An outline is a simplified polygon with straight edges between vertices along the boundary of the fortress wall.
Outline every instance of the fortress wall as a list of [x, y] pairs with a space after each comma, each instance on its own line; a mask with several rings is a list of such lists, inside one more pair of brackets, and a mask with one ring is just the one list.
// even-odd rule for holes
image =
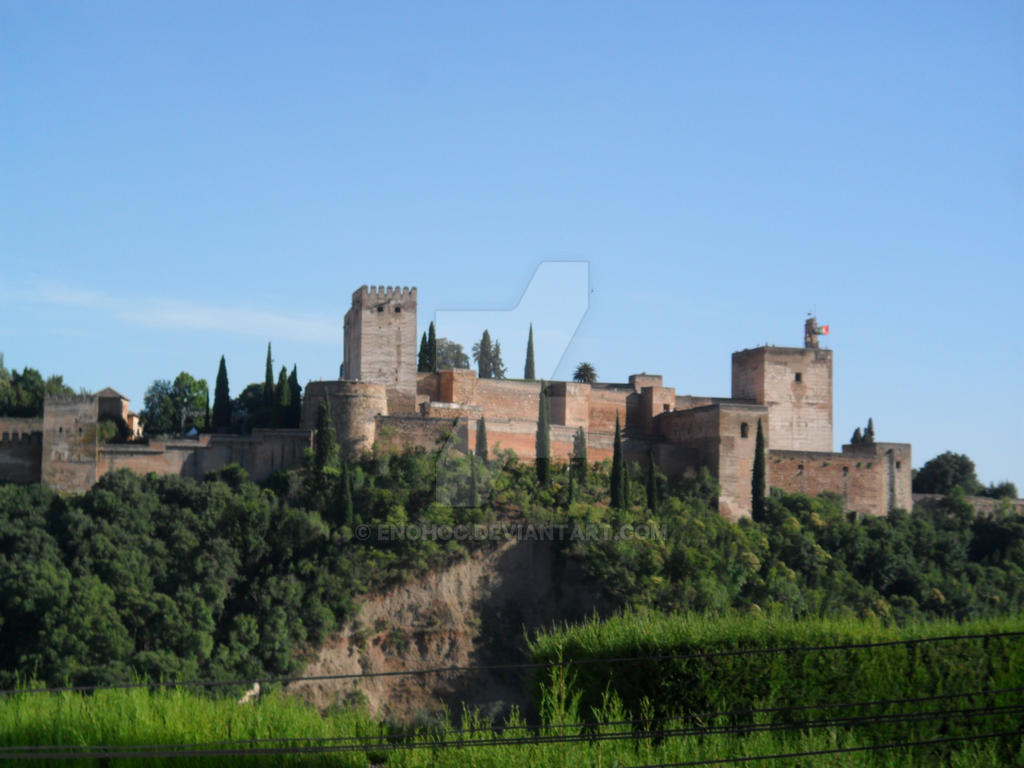
[[[489, 379], [476, 379], [474, 376], [475, 386], [470, 390], [461, 389], [457, 398], [449, 402], [470, 403], [481, 407], [486, 418], [492, 414], [506, 418], [532, 420], [535, 424], [539, 415], [540, 381], [516, 381]], [[469, 381], [463, 382], [468, 388]]]
[[28, 484], [40, 482], [42, 467], [42, 418], [0, 418], [0, 481]]
[[435, 402], [442, 401], [440, 385], [440, 373], [417, 373], [417, 397], [424, 399], [428, 402]]
[[274, 430], [256, 429], [250, 436], [230, 435], [201, 435], [196, 439], [153, 441], [148, 444], [112, 444], [99, 446], [97, 477], [118, 469], [129, 469], [139, 474], [156, 473], [162, 475], [177, 475], [200, 480], [209, 472], [219, 470], [230, 463], [237, 463], [246, 470], [254, 481], [261, 482], [277, 469], [286, 469], [301, 463], [306, 449], [312, 447], [312, 433], [308, 430]]
[[638, 416], [638, 425], [641, 432], [646, 435], [651, 435], [654, 417], [662, 413], [668, 412], [674, 409], [676, 401], [675, 389], [658, 386], [644, 386], [640, 393], [640, 408]]
[[574, 382], [553, 382], [548, 385], [548, 391], [550, 410], [550, 421], [552, 425], [561, 425], [587, 428], [589, 424], [589, 410], [591, 394], [591, 388], [589, 384]]
[[418, 447], [428, 451], [437, 451], [450, 439], [454, 441], [452, 447], [465, 453], [469, 447], [470, 421], [464, 418], [445, 417], [441, 418], [407, 414], [409, 415], [381, 416], [377, 417], [376, 440], [375, 445], [380, 450], [400, 452], [405, 449]]
[[[719, 413], [719, 448], [718, 479], [722, 489], [719, 499], [719, 510], [722, 515], [732, 520], [751, 516], [753, 467], [756, 450], [756, 434], [758, 417], [761, 421], [766, 438], [770, 430], [768, 409], [764, 406], [750, 405], [715, 405]], [[770, 487], [772, 472], [770, 464], [766, 463], [766, 488]]]
[[827, 491], [841, 496], [847, 509], [864, 514], [884, 515], [888, 511], [887, 464], [885, 457], [869, 456], [860, 457], [834, 453], [805, 451], [770, 450], [768, 463], [772, 485], [789, 492], [796, 492], [814, 495]]
[[97, 478], [119, 469], [128, 469], [138, 474], [178, 475], [200, 480], [203, 474], [200, 468], [199, 452], [205, 449], [199, 440], [177, 440], [175, 441], [152, 441], [148, 444], [109, 444], [101, 446], [98, 451]]
[[631, 430], [639, 417], [640, 397], [630, 386], [622, 385], [591, 387], [588, 421], [590, 429], [596, 432], [605, 432], [614, 433], [616, 417], [618, 415], [622, 430]]
[[768, 440], [770, 445], [779, 450], [801, 450], [827, 452], [832, 450], [832, 352], [826, 349], [775, 347], [763, 347], [734, 353], [732, 359], [732, 397], [770, 406], [772, 425]]
[[382, 384], [336, 380], [332, 381], [312, 381], [308, 383], [304, 394], [301, 427], [307, 430], [315, 430], [320, 403], [324, 399], [328, 400], [338, 441], [344, 455], [353, 458], [372, 449], [376, 436], [376, 417], [389, 414], [386, 389]]
[[43, 483], [57, 490], [75, 492], [87, 490], [95, 483], [97, 476], [97, 444], [98, 398], [94, 396], [74, 396], [70, 397], [46, 397], [44, 403], [41, 479]]
[[912, 464], [911, 445], [904, 443], [886, 443], [877, 442], [857, 445], [846, 444], [842, 446], [842, 457], [863, 461], [881, 461], [885, 471], [886, 510], [898, 507], [909, 511], [913, 508], [912, 478]]

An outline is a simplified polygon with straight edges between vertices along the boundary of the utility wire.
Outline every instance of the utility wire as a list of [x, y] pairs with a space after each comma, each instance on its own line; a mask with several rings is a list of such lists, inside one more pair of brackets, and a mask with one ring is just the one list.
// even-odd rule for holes
[[0, 689], [0, 695], [76, 692], [146, 688], [250, 686], [254, 681], [263, 684], [365, 679], [388, 677], [429, 675], [459, 672], [475, 672], [522, 669], [532, 669], [655, 661], [678, 661], [800, 652], [801, 653], [869, 649], [953, 641], [1019, 637], [1024, 636], [1024, 631], [1011, 632], [966, 634], [899, 640], [812, 646], [792, 646], [740, 649], [694, 653], [574, 659], [540, 662], [519, 662], [471, 666], [454, 666], [380, 672], [333, 674], [329, 675], [252, 678], [246, 680], [212, 681], [199, 680], [48, 687], [19, 689], [15, 688]]
[[[867, 707], [886, 707], [977, 696], [987, 696], [1024, 692], [1024, 686], [1013, 688], [999, 688], [906, 698], [887, 698], [864, 701], [825, 702], [814, 705], [798, 705], [688, 714], [626, 720], [585, 721], [574, 723], [553, 723], [549, 725], [483, 726], [448, 729], [435, 733], [446, 738], [456, 737], [472, 733], [501, 731], [506, 732], [603, 728], [615, 726], [630, 726], [634, 728], [647, 728], [637, 737], [650, 737], [652, 732], [648, 727], [656, 723], [677, 722], [686, 720], [709, 721], [740, 716], [750, 717], [788, 712], [823, 710], [846, 710]], [[212, 741], [192, 744], [198, 746], [252, 743], [267, 743], [283, 741], [332, 742], [358, 741], [369, 736], [280, 736], [272, 738], [253, 738]], [[39, 749], [68, 750], [79, 749], [75, 744], [39, 745]], [[0, 754], [30, 749], [28, 745], [16, 746], [0, 746]], [[401, 733], [380, 734], [375, 737], [396, 741], [403, 737]], [[119, 749], [117, 744], [109, 746], [90, 745], [90, 749]], [[405, 737], [430, 734], [428, 728], [426, 733], [412, 733]], [[731, 727], [742, 730], [749, 726], [735, 725]], [[890, 716], [879, 714], [867, 717], [883, 718]], [[963, 710], [950, 710], [955, 713]]]
[[[792, 723], [752, 723], [724, 727], [672, 728], [636, 734], [632, 732], [588, 733], [561, 735], [539, 735], [531, 737], [498, 737], [491, 739], [449, 741], [440, 733], [439, 738], [420, 742], [379, 741], [350, 744], [324, 743], [330, 739], [319, 739], [307, 746], [249, 747], [223, 748], [225, 744], [251, 744], [257, 741], [217, 742], [202, 744], [122, 745], [53, 747], [40, 745], [27, 745], [19, 752], [8, 752], [0, 755], [0, 760], [37, 759], [73, 759], [88, 758], [253, 756], [288, 754], [311, 754], [360, 751], [393, 751], [397, 750], [549, 745], [695, 736], [745, 734], [756, 732], [773, 732], [842, 726], [871, 726], [920, 722], [952, 717], [986, 717], [1024, 713], [1024, 703], [995, 708], [966, 710], [950, 710]], [[282, 737], [266, 741], [278, 743], [296, 741], [314, 741], [301, 738]]]
[[637, 765], [630, 768], [689, 768], [693, 766], [732, 764], [762, 760], [775, 760], [870, 751], [876, 751], [924, 746], [1016, 736], [1022, 733], [1018, 731], [1011, 731], [914, 741], [895, 742], [890, 744], [862, 746], [775, 754], [666, 763]]

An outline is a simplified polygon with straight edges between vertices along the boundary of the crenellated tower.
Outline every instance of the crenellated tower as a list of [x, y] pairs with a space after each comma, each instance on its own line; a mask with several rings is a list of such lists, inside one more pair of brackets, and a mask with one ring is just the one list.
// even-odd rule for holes
[[344, 318], [344, 379], [352, 381], [361, 381], [385, 385], [391, 412], [412, 411], [415, 405], [417, 356], [416, 287], [364, 286], [353, 293], [351, 306]]

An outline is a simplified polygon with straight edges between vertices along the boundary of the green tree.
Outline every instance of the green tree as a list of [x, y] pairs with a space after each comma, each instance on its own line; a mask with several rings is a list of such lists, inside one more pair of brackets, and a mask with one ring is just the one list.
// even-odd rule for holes
[[337, 459], [338, 451], [337, 437], [332, 418], [329, 403], [326, 398], [321, 400], [318, 409], [314, 450], [314, 469], [318, 476], [322, 476], [324, 470], [329, 466], [333, 466]]
[[493, 354], [492, 343], [489, 331], [485, 329], [479, 342], [475, 343], [472, 349], [472, 357], [478, 368], [478, 377], [482, 379], [487, 378], [493, 378], [492, 369], [492, 360]]
[[209, 395], [206, 379], [196, 379], [186, 372], [180, 372], [173, 383], [166, 380], [155, 380], [146, 393], [144, 400], [145, 406], [141, 414], [147, 435], [183, 433], [190, 428], [194, 427], [198, 429], [204, 426], [202, 419], [208, 408]]
[[616, 420], [613, 447], [613, 454], [610, 478], [610, 504], [613, 509], [625, 509], [625, 502], [624, 469], [620, 425], [618, 413], [616, 413]]
[[477, 457], [472, 453], [470, 456], [471, 469], [470, 482], [470, 506], [476, 508], [480, 506], [478, 473], [477, 468]]
[[456, 369], [469, 369], [469, 359], [461, 345], [448, 339], [440, 336], [437, 340], [437, 366], [438, 370]]
[[354, 504], [352, 492], [352, 487], [351, 472], [347, 461], [342, 460], [341, 465], [341, 474], [339, 480], [339, 490], [341, 498], [341, 519], [344, 525], [352, 529], [356, 525]]
[[430, 322], [428, 331], [427, 350], [428, 354], [427, 358], [427, 362], [429, 366], [428, 370], [435, 373], [438, 369], [438, 353], [436, 333], [434, 323]]
[[488, 445], [485, 418], [482, 414], [478, 424], [476, 436], [475, 455], [485, 462], [488, 462]]
[[588, 362], [581, 362], [577, 367], [573, 375], [574, 381], [582, 383], [593, 384], [597, 382], [597, 376], [594, 367]]
[[216, 380], [214, 401], [212, 417], [212, 427], [214, 431], [221, 432], [229, 430], [231, 426], [232, 411], [225, 357], [222, 354]]
[[588, 455], [586, 433], [581, 425], [574, 434], [572, 463], [576, 469], [581, 481], [586, 478], [588, 467]]
[[294, 429], [299, 428], [301, 423], [302, 397], [302, 388], [298, 381], [297, 366], [293, 364], [293, 368], [288, 379], [288, 384], [290, 392], [290, 416], [287, 426]]
[[949, 494], [954, 488], [959, 487], [968, 495], [978, 495], [984, 490], [977, 477], [974, 462], [965, 455], [948, 451], [927, 462], [914, 476], [912, 489], [914, 493]]
[[270, 426], [273, 414], [275, 401], [275, 385], [273, 373], [273, 363], [271, 351], [271, 345], [268, 341], [263, 394], [263, 412], [260, 418], [260, 426]]
[[524, 369], [524, 379], [531, 381], [535, 379], [534, 345], [532, 324], [531, 322], [529, 329], [528, 341], [526, 353], [526, 357]]
[[284, 428], [288, 426], [291, 414], [291, 390], [288, 380], [288, 374], [286, 366], [282, 366], [280, 370], [275, 388], [275, 398], [271, 424], [274, 428]]
[[867, 444], [873, 444], [875, 441], [875, 433], [873, 423], [873, 418], [869, 418], [868, 423], [863, 435], [863, 442]]
[[862, 444], [864, 440], [861, 429], [858, 425], [855, 430], [851, 437], [850, 442], [851, 445], [857, 445]]
[[430, 368], [428, 362], [428, 342], [426, 332], [422, 332], [418, 355], [417, 372], [429, 372]]
[[752, 477], [752, 519], [756, 522], [764, 522], [766, 517], [766, 456], [765, 443], [761, 419], [758, 418]]
[[653, 448], [650, 448], [648, 452], [648, 459], [646, 481], [646, 493], [647, 509], [656, 515], [658, 506], [658, 490], [655, 463], [655, 458]]
[[550, 423], [549, 404], [546, 384], [542, 380], [540, 388], [539, 410], [536, 440], [536, 466], [538, 482], [545, 487], [550, 483]]

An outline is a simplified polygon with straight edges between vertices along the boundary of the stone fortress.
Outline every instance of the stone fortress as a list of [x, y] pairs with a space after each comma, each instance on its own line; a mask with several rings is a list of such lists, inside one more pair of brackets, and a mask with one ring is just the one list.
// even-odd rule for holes
[[732, 397], [679, 395], [656, 374], [633, 374], [624, 384], [481, 379], [469, 368], [417, 373], [417, 289], [366, 285], [356, 291], [344, 320], [344, 380], [308, 382], [304, 393], [301, 430], [258, 429], [245, 436], [215, 434], [177, 440], [98, 444], [97, 421], [112, 413], [128, 413], [128, 401], [110, 388], [94, 396], [46, 400], [42, 419], [0, 419], [0, 478], [20, 482], [42, 482], [65, 491], [84, 491], [106, 472], [121, 468], [199, 478], [232, 462], [244, 466], [257, 481], [300, 462], [311, 442], [319, 403], [327, 398], [343, 453], [351, 458], [365, 451], [419, 446], [433, 451], [446, 442], [457, 450], [471, 451], [483, 417], [491, 451], [512, 449], [522, 459], [533, 459], [541, 386], [546, 388], [550, 405], [552, 460], [568, 460], [578, 428], [586, 433], [589, 461], [611, 458], [616, 416], [621, 422], [626, 460], [644, 465], [650, 455], [670, 479], [693, 475], [705, 466], [720, 484], [719, 511], [730, 520], [749, 515], [757, 423], [760, 419], [766, 441], [768, 485], [808, 495], [826, 491], [840, 495], [850, 511], [880, 515], [895, 507], [912, 508], [910, 444], [875, 442], [843, 445], [841, 453], [833, 452], [833, 351], [818, 346], [814, 317], [806, 321], [803, 347], [762, 346], [732, 354]]

